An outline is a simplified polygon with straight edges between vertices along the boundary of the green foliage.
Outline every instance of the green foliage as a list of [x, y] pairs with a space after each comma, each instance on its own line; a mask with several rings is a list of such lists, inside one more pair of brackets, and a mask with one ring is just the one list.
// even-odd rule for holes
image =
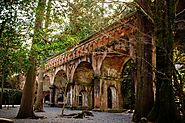
[[[89, 0], [81, 0], [67, 1], [63, 0], [59, 1], [54, 1], [50, 0], [50, 5], [48, 2], [49, 9], [48, 9], [46, 17], [48, 30], [51, 35], [54, 32], [60, 32], [61, 35], [65, 34], [68, 35], [76, 36], [80, 40], [84, 39], [88, 37], [94, 33], [111, 24], [124, 16], [124, 15], [129, 13], [135, 9], [128, 7], [128, 4], [123, 3], [119, 1], [115, 2], [108, 2], [105, 0], [95, 0], [97, 1]], [[50, 15], [49, 17], [47, 16]], [[48, 25], [49, 22], [49, 27]]]
[[116, 2], [108, 2], [105, 0], [95, 0], [97, 1], [89, 0], [74, 0], [74, 1], [68, 4], [68, 11], [67, 15], [69, 19], [69, 27], [71, 28], [66, 28], [68, 32], [69, 32], [78, 36], [80, 40], [84, 39], [90, 36], [91, 34], [101, 30], [102, 28], [107, 26], [111, 24], [119, 19], [123, 17], [122, 15], [132, 10], [131, 8], [129, 11], [127, 4], [118, 1]]
[[[89, 0], [81, 0], [67, 1], [63, 0], [59, 1], [48, 0], [46, 11], [46, 15], [41, 15], [40, 11], [36, 8], [38, 1], [34, 0], [28, 0], [30, 1], [22, 0], [18, 0], [16, 1], [2, 1], [0, 8], [0, 34], [2, 31], [1, 41], [0, 56], [3, 58], [0, 62], [5, 64], [7, 68], [12, 68], [8, 71], [11, 71], [17, 73], [22, 71], [26, 71], [30, 64], [29, 63], [28, 56], [30, 52], [29, 49], [33, 42], [33, 37], [35, 42], [32, 48], [34, 52], [31, 53], [37, 58], [38, 63], [43, 60], [47, 59], [47, 58], [64, 51], [78, 44], [81, 40], [86, 38], [91, 35], [95, 32], [100, 30], [104, 27], [112, 23], [121, 17], [123, 10], [127, 13], [133, 9], [126, 9], [126, 5], [121, 2], [108, 2], [100, 0], [95, 1]], [[36, 30], [33, 35], [35, 15], [38, 15], [37, 18], [41, 19], [43, 27], [41, 30]], [[1, 63], [1, 68], [3, 68], [2, 65]], [[3, 59], [6, 59], [4, 62]]]
[[[128, 5], [121, 3], [123, 2], [108, 2], [100, 0], [96, 1], [88, 0], [81, 0], [67, 1], [63, 0], [59, 1], [55, 1], [49, 0], [47, 4], [46, 13], [45, 17], [41, 17], [45, 22], [46, 23], [42, 25], [45, 25], [43, 29], [38, 31], [34, 34], [34, 38], [36, 38], [37, 42], [35, 43], [33, 47], [35, 55], [38, 59], [38, 62], [47, 59], [47, 58], [71, 48], [78, 44], [79, 42], [88, 37], [94, 33], [100, 30], [104, 27], [114, 22], [120, 18], [122, 17], [122, 13], [128, 13], [132, 11], [132, 9], [131, 8], [127, 9]], [[122, 11], [124, 10], [125, 12]]]
[[[1, 82], [0, 84], [2, 88], [6, 87], [11, 88], [17, 88], [10, 81], [10, 79], [13, 75], [27, 71], [29, 64], [27, 57], [29, 51], [27, 46], [26, 43], [27, 38], [26, 29], [25, 27], [28, 26], [28, 22], [26, 18], [22, 19], [22, 15], [23, 13], [32, 8], [27, 8], [29, 1], [19, 0], [14, 1], [10, 1], [2, 0], [0, 3], [1, 4], [0, 9], [0, 59], [0, 78]], [[0, 103], [3, 100], [8, 99], [4, 96], [0, 98]], [[1, 96], [3, 95], [7, 95], [5, 94], [1, 94]], [[10, 93], [13, 94], [13, 93], [14, 92]], [[19, 103], [20, 105], [20, 100]], [[2, 102], [0, 105], [1, 106]]]
[[25, 68], [27, 67], [25, 66], [24, 68], [20, 66], [24, 66], [27, 61], [26, 59], [27, 55], [27, 48], [23, 46], [23, 42], [21, 42], [21, 37], [16, 33], [15, 29], [14, 29], [10, 27], [6, 27], [3, 32], [0, 39], [0, 55], [2, 59], [0, 60], [1, 66], [7, 67], [4, 69], [9, 69], [9, 71], [19, 72]]
[[179, 82], [179, 84], [180, 82], [183, 89], [184, 91], [185, 82], [184, 84], [185, 80], [185, 53], [183, 52], [184, 51], [177, 48], [175, 48], [173, 54], [174, 59], [173, 57], [174, 62], [173, 60], [175, 67], [176, 65], [176, 69], [178, 72], [178, 74], [176, 75]]
[[39, 32], [35, 38], [37, 38], [34, 40], [37, 40], [33, 46], [32, 45], [32, 50], [33, 48], [35, 54], [34, 54], [37, 59], [38, 62], [44, 60], [48, 59], [47, 58], [64, 51], [65, 50], [74, 46], [77, 44], [78, 44], [79, 40], [76, 35], [62, 34], [57, 34], [51, 35], [50, 32], [51, 34], [50, 30], [45, 29], [45, 30]]

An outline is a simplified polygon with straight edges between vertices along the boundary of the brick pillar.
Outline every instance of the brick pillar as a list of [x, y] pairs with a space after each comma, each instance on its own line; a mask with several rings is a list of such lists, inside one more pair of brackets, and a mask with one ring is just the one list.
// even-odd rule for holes
[[95, 77], [94, 80], [94, 85], [93, 89], [94, 87], [93, 98], [94, 96], [93, 103], [94, 101], [93, 108], [97, 109], [95, 108], [100, 108], [100, 79], [97, 77]]

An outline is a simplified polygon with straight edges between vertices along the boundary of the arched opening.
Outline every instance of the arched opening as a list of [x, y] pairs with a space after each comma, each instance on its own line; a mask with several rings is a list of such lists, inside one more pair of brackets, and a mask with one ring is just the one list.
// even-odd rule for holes
[[108, 88], [108, 108], [112, 108], [112, 93], [110, 88]]
[[63, 93], [59, 93], [58, 97], [57, 101], [58, 99], [58, 104], [62, 104], [64, 101], [64, 94]]
[[44, 95], [44, 103], [46, 104], [50, 104], [50, 94], [46, 94], [48, 95]]
[[134, 75], [134, 71], [135, 65], [133, 61], [134, 60], [129, 59], [131, 60], [128, 60], [125, 64], [123, 68], [122, 75], [122, 80], [123, 78], [121, 85], [122, 93], [123, 97], [124, 107], [122, 108], [129, 109], [134, 109], [135, 99], [135, 90]]
[[108, 57], [106, 57], [103, 61], [101, 68], [101, 75], [105, 77], [105, 78], [109, 78], [109, 77], [113, 78], [117, 78], [119, 77], [119, 73], [120, 69], [124, 62], [126, 58], [122, 56], [119, 56], [111, 54], [112, 55], [108, 55]]
[[54, 94], [54, 104], [58, 106], [59, 106], [63, 105], [65, 96], [64, 93], [66, 86], [67, 82], [68, 84], [67, 76], [64, 70], [59, 70], [61, 71], [58, 71], [56, 75], [55, 75], [53, 87], [54, 87], [54, 92], [53, 90]]
[[82, 91], [80, 91], [79, 96], [79, 106], [84, 107], [88, 107], [88, 96], [86, 91], [84, 90]]
[[79, 96], [79, 106], [82, 106], [82, 93], [80, 91]]
[[116, 108], [116, 107], [117, 103], [116, 105], [117, 101], [117, 98], [116, 91], [115, 87], [108, 87], [107, 92], [107, 105], [109, 109]]
[[75, 84], [79, 84], [88, 85], [93, 84], [93, 74], [94, 72], [92, 66], [89, 62], [81, 62], [77, 67], [75, 71], [73, 79], [75, 83]]
[[[74, 73], [73, 80], [74, 88], [76, 91], [76, 96], [79, 98], [74, 100], [78, 102], [79, 103], [75, 106], [79, 107], [83, 107], [81, 108], [85, 107], [92, 108], [94, 107], [94, 76], [93, 78], [94, 73], [91, 63], [87, 62], [83, 61], [85, 62], [81, 62], [77, 67]], [[82, 90], [84, 91], [81, 91]]]
[[127, 57], [121, 55], [113, 54], [108, 54], [105, 58], [102, 63], [101, 69], [101, 75], [103, 78], [100, 82], [100, 93], [101, 97], [100, 106], [101, 110], [118, 110], [123, 108], [123, 101], [121, 92], [121, 88], [120, 75], [122, 70], [122, 66], [127, 58]]

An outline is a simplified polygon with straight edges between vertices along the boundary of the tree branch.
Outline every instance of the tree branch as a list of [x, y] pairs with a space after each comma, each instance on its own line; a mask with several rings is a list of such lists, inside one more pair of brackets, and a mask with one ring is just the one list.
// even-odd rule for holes
[[183, 10], [176, 14], [176, 17], [180, 15], [185, 12], [185, 9], [183, 9]]
[[150, 14], [144, 10], [144, 8], [137, 2], [135, 1], [133, 2], [136, 6], [137, 7], [149, 18], [149, 21], [150, 19], [153, 24], [154, 22], [154, 21]]

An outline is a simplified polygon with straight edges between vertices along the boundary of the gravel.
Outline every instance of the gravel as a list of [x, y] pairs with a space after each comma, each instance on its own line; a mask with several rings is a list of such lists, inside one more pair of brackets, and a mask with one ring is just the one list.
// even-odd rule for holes
[[[100, 112], [92, 111], [92, 112], [94, 116], [89, 116], [82, 119], [67, 118], [63, 118], [59, 117], [60, 111], [61, 113], [61, 108], [53, 107], [44, 107], [45, 112], [42, 112], [34, 113], [39, 116], [43, 116], [46, 118], [40, 119], [15, 119], [17, 113], [19, 108], [19, 106], [17, 106], [14, 108], [7, 109], [7, 108], [0, 109], [0, 117], [5, 118], [11, 119], [15, 121], [15, 123], [132, 123], [131, 121], [132, 117], [132, 113], [125, 113], [127, 112], [121, 113], [116, 113]], [[64, 113], [67, 114], [82, 112], [79, 110], [73, 110], [65, 109]]]

